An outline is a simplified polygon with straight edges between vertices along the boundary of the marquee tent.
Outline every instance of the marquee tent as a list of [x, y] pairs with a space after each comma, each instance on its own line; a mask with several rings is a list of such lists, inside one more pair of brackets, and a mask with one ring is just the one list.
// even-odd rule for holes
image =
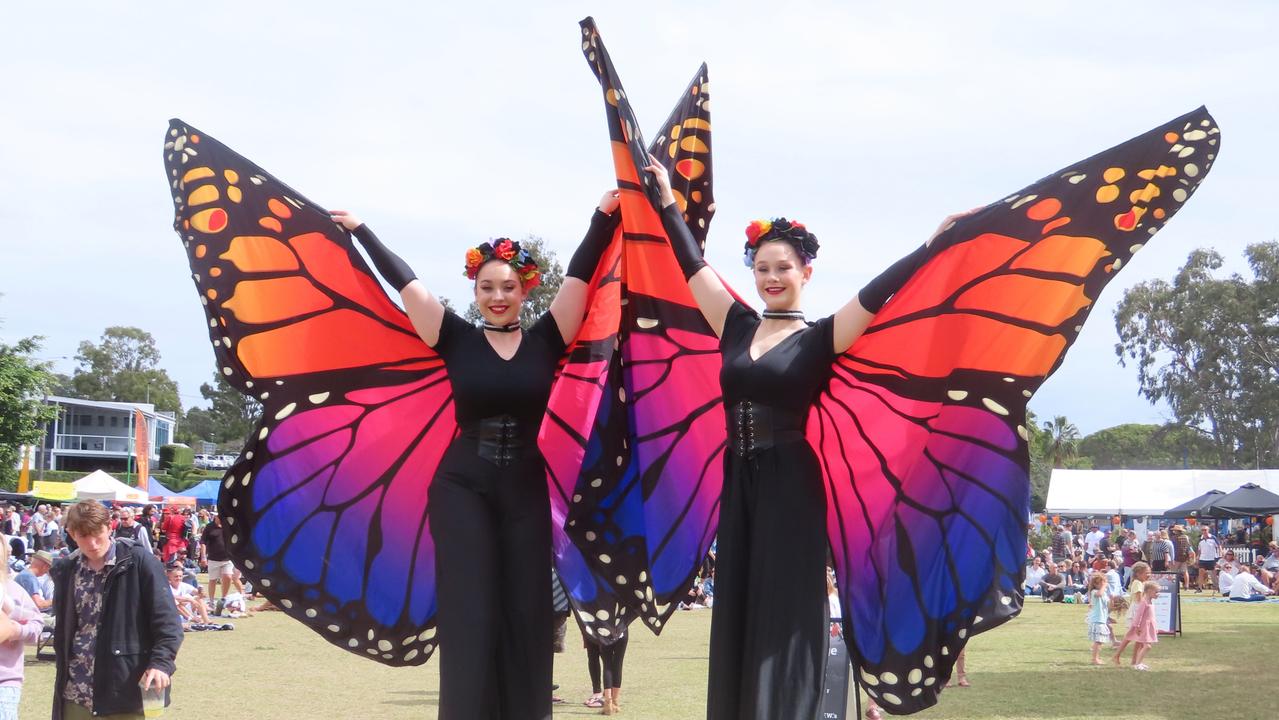
[[1279, 492], [1279, 470], [1081, 470], [1053, 469], [1046, 504], [1046, 513], [1071, 516], [1104, 516], [1118, 514], [1130, 516], [1163, 516], [1167, 510], [1214, 489], [1234, 489], [1250, 482], [1273, 492]]
[[147, 492], [141, 489], [128, 486], [101, 470], [96, 471], [74, 482], [77, 500], [90, 499], [94, 500], [144, 504], [150, 503]]
[[1170, 518], [1179, 518], [1198, 517], [1204, 515], [1207, 507], [1211, 505], [1220, 498], [1224, 497], [1226, 493], [1220, 490], [1214, 489], [1187, 502], [1165, 511], [1164, 516]]
[[1245, 517], [1279, 513], [1279, 495], [1254, 484], [1249, 483], [1213, 501], [1206, 511], [1208, 516], [1220, 518]]
[[220, 480], [214, 479], [203, 481], [183, 491], [176, 492], [169, 489], [151, 477], [149, 481], [148, 490], [151, 496], [168, 498], [177, 497], [193, 498], [199, 503], [217, 503], [220, 484]]

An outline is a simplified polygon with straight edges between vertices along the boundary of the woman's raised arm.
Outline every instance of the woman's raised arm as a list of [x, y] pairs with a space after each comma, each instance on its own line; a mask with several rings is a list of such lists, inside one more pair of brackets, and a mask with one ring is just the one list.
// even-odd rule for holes
[[666, 168], [650, 154], [650, 165], [644, 169], [652, 174], [659, 188], [661, 207], [658, 212], [682, 271], [702, 314], [717, 336], [721, 337], [728, 312], [736, 301], [704, 259], [676, 204]]
[[568, 264], [564, 280], [549, 309], [566, 345], [570, 344], [576, 336], [583, 322], [589, 290], [589, 283], [612, 237], [621, 215], [616, 212], [619, 204], [619, 192], [611, 189], [603, 195], [586, 234]]
[[330, 214], [332, 219], [352, 233], [365, 249], [378, 271], [387, 282], [399, 292], [406, 311], [417, 333], [428, 346], [433, 347], [438, 341], [445, 310], [443, 304], [429, 292], [406, 263], [382, 244], [375, 234], [353, 213], [342, 210], [331, 210]]
[[926, 243], [893, 264], [864, 287], [834, 315], [833, 338], [834, 351], [838, 354], [846, 352], [860, 337], [886, 302], [898, 291], [923, 264], [928, 257], [931, 244], [940, 234], [951, 227], [958, 220], [976, 212], [982, 208], [975, 208], [966, 212], [953, 214], [946, 217]]

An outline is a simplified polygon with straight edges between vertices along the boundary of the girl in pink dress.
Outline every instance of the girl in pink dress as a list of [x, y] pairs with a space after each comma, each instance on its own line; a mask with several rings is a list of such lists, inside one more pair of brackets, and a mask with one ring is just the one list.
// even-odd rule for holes
[[1134, 643], [1133, 668], [1145, 672], [1150, 668], [1142, 662], [1151, 645], [1157, 642], [1157, 630], [1153, 606], [1153, 602], [1159, 593], [1161, 587], [1154, 581], [1145, 581], [1139, 602], [1134, 607], [1129, 627], [1122, 643], [1112, 659], [1115, 664], [1119, 665], [1122, 654], [1130, 642]]

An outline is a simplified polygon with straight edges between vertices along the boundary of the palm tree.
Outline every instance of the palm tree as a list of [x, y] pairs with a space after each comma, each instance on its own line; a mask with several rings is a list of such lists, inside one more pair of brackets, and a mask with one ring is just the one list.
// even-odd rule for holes
[[1046, 454], [1051, 461], [1054, 468], [1063, 468], [1066, 461], [1076, 458], [1078, 450], [1078, 445], [1081, 438], [1077, 427], [1064, 416], [1055, 416], [1052, 422], [1044, 422], [1042, 426], [1046, 437]]

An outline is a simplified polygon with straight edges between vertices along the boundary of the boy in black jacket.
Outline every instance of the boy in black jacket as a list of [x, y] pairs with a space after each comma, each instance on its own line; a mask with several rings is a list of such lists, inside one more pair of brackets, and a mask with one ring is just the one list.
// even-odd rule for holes
[[151, 552], [129, 539], [112, 539], [108, 509], [96, 501], [81, 501], [72, 507], [66, 517], [66, 529], [80, 549], [53, 566], [57, 615], [54, 640], [57, 657], [52, 720], [75, 720], [105, 715], [142, 716], [141, 687], [168, 688], [183, 635], [182, 626], [161, 565]]

